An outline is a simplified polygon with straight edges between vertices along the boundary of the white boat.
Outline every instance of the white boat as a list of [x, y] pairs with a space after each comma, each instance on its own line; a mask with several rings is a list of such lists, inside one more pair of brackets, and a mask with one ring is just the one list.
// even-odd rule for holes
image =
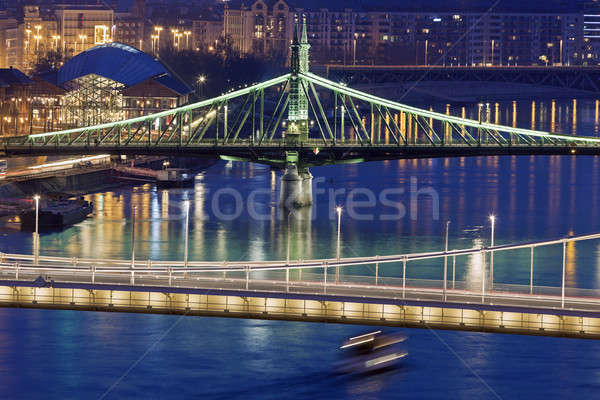
[[407, 340], [407, 336], [384, 334], [379, 330], [350, 338], [339, 347], [342, 354], [342, 359], [336, 364], [336, 371], [339, 373], [367, 373], [376, 372], [398, 366], [400, 362], [408, 356], [408, 352], [400, 344]]

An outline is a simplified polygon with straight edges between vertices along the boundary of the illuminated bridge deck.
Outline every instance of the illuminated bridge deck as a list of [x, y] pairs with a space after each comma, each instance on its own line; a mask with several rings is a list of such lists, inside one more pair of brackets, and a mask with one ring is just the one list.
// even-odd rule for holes
[[[479, 286], [451, 279], [441, 280], [420, 280], [407, 278], [406, 270], [414, 267], [411, 263], [429, 260], [447, 268], [459, 257], [484, 256], [499, 252], [533, 249], [541, 247], [562, 245], [564, 250], [567, 242], [599, 239], [600, 235], [587, 235], [549, 241], [450, 251], [375, 257], [331, 259], [296, 262], [287, 265], [281, 262], [191, 262], [186, 266], [181, 262], [137, 261], [132, 269], [130, 260], [97, 260], [21, 255], [0, 254], [0, 306], [179, 314], [320, 322], [327, 322], [466, 330], [600, 339], [600, 290], [493, 283], [484, 280]], [[379, 266], [384, 264], [398, 265], [398, 277], [382, 277], [378, 274]], [[371, 275], [344, 275], [344, 267], [371, 266]], [[532, 281], [534, 268], [531, 263]]]

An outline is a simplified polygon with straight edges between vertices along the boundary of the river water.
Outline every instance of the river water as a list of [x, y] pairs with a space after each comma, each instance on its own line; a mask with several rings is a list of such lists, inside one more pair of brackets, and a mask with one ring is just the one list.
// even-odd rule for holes
[[[367, 377], [340, 377], [330, 373], [338, 345], [347, 337], [370, 329], [346, 325], [89, 312], [0, 309], [0, 394], [5, 398], [126, 398], [142, 394], [149, 398], [181, 398], [187, 396], [230, 399], [333, 398], [385, 399], [390, 398], [566, 398], [576, 393], [578, 398], [593, 398], [600, 388], [600, 343], [582, 340], [411, 329], [399, 330], [407, 334], [410, 359], [399, 370]], [[598, 177], [600, 157], [555, 157], [497, 157], [394, 161], [313, 168], [316, 205], [290, 218], [290, 258], [331, 257], [336, 252], [337, 224], [334, 206], [342, 206], [341, 232], [343, 256], [365, 256], [443, 249], [445, 221], [450, 220], [450, 249], [489, 244], [490, 232], [489, 214], [496, 215], [495, 243], [546, 239], [600, 231]], [[287, 215], [279, 215], [277, 173], [261, 165], [221, 162], [198, 175], [194, 189], [161, 191], [151, 185], [126, 187], [87, 196], [96, 204], [93, 217], [60, 233], [42, 234], [41, 253], [66, 256], [128, 258], [131, 252], [131, 211], [136, 206], [136, 258], [181, 259], [183, 254], [184, 223], [183, 200], [190, 200], [190, 260], [254, 260], [285, 259], [287, 248]], [[583, 135], [598, 135], [598, 103], [594, 100], [543, 100], [491, 103], [490, 119], [499, 123]], [[600, 243], [595, 241], [570, 244], [567, 250], [567, 286], [600, 289]], [[528, 284], [529, 280], [529, 253], [517, 252], [495, 258], [495, 282]], [[543, 249], [535, 257], [535, 285], [560, 286], [561, 247]], [[0, 226], [0, 252], [31, 252], [31, 234], [22, 233], [11, 223]], [[487, 261], [471, 257], [457, 262], [457, 279], [477, 287]], [[409, 278], [440, 279], [442, 266], [423, 262], [409, 271]], [[451, 113], [477, 118], [477, 104], [450, 105]], [[399, 276], [397, 266], [381, 267], [382, 276]], [[432, 106], [445, 113], [445, 103]], [[368, 273], [358, 268], [347, 273]]]

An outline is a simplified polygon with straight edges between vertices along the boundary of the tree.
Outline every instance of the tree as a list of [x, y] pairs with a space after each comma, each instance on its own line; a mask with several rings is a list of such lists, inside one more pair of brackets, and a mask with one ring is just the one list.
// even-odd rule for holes
[[44, 57], [40, 58], [33, 68], [35, 75], [51, 72], [56, 72], [62, 65], [64, 61], [64, 57], [61, 51], [48, 51]]

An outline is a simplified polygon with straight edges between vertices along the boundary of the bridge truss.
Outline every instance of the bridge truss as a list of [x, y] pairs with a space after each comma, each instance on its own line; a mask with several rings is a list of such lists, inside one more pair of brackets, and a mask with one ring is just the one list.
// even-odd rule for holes
[[[518, 154], [600, 154], [600, 138], [596, 137], [566, 135], [512, 127], [468, 119], [416, 108], [359, 91], [308, 72], [288, 74], [203, 101], [162, 112], [114, 122], [38, 134], [0, 139], [0, 155], [60, 154], [151, 154], [212, 156], [227, 159], [252, 161], [282, 167], [291, 153], [298, 154], [297, 163], [308, 166], [387, 159], [451, 156]], [[308, 138], [301, 141], [291, 139], [287, 132], [289, 124], [286, 118], [290, 101], [290, 89], [294, 80], [299, 80], [299, 87], [308, 100], [309, 128]]]

